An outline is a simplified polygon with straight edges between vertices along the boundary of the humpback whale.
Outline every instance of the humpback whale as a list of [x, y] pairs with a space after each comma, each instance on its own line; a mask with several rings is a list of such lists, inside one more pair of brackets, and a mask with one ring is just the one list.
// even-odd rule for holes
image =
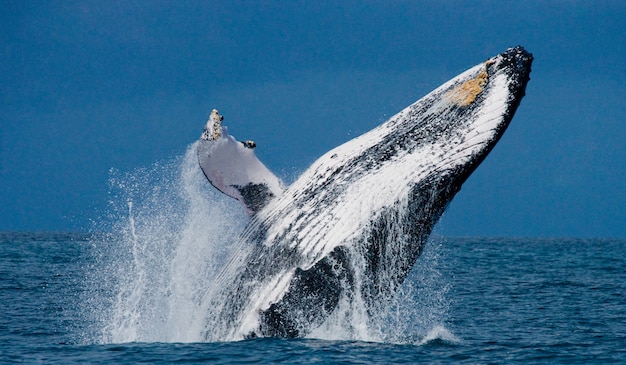
[[255, 144], [250, 141], [239, 142], [229, 135], [217, 110], [213, 110], [197, 147], [199, 163], [208, 180], [221, 191], [239, 200], [250, 214], [250, 220], [237, 242], [235, 252], [206, 295], [208, 301], [204, 335], [207, 340], [231, 340], [267, 336], [292, 338], [305, 336], [324, 322], [342, 303], [360, 301], [369, 315], [375, 315], [400, 286], [418, 258], [433, 227], [462, 185], [493, 148], [508, 126], [525, 93], [533, 57], [519, 45], [487, 60], [453, 78], [372, 130], [324, 154], [287, 188], [254, 155]]

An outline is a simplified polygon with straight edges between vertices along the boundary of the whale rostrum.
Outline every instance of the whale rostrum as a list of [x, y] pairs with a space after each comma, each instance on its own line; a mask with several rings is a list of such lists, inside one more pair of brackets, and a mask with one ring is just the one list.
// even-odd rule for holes
[[219, 190], [239, 200], [252, 217], [238, 240], [235, 253], [206, 294], [209, 302], [204, 335], [207, 340], [233, 340], [259, 336], [302, 337], [321, 325], [336, 310], [340, 303], [361, 301], [369, 315], [375, 315], [395, 293], [417, 260], [434, 226], [461, 186], [498, 142], [511, 120], [525, 93], [533, 57], [519, 45], [489, 59], [455, 77], [372, 130], [324, 154], [288, 188], [254, 156], [254, 141], [239, 142], [229, 135], [218, 112], [213, 111], [198, 145], [199, 163], [206, 177]]

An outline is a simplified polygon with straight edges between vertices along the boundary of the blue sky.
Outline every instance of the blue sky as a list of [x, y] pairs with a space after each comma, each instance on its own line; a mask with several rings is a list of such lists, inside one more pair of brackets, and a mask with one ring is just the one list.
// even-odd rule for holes
[[107, 209], [109, 169], [128, 171], [182, 155], [188, 145], [197, 139], [212, 108], [219, 108], [235, 137], [257, 141], [257, 155], [275, 172], [289, 181], [324, 152], [376, 126], [456, 74], [511, 46], [522, 45], [536, 56], [527, 93], [505, 137], [459, 192], [437, 229], [439, 234], [460, 236], [626, 237], [626, 114], [624, 110], [626, 73], [626, 4], [622, 1], [416, 1], [312, 2], [162, 1], [52, 2], [0, 1], [0, 79], [1, 161], [0, 230], [84, 230]]

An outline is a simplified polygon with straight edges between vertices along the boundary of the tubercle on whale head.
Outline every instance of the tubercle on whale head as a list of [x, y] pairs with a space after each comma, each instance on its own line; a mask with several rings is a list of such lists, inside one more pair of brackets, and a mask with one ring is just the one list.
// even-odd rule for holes
[[485, 61], [485, 66], [491, 69], [490, 73], [494, 73], [499, 70], [506, 68], [508, 68], [510, 72], [517, 73], [528, 73], [530, 70], [530, 65], [534, 58], [532, 54], [527, 51], [521, 46], [517, 46], [508, 49], [505, 51]]
[[517, 46], [508, 49], [502, 53], [486, 61], [486, 64], [491, 73], [494, 73], [504, 69], [505, 71], [514, 81], [511, 85], [511, 89], [515, 88], [523, 94], [514, 96], [518, 99], [521, 99], [525, 91], [525, 86], [530, 79], [531, 66], [534, 59], [533, 55], [527, 51], [521, 46]]
[[527, 51], [521, 46], [517, 46], [508, 49], [496, 57], [502, 57], [505, 65], [514, 65], [518, 71], [521, 70], [527, 69], [530, 64], [534, 58], [532, 54]]

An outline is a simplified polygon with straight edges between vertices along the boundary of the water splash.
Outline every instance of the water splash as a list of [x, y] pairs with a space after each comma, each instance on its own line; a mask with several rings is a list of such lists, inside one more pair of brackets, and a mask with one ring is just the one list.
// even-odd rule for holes
[[351, 340], [403, 344], [415, 344], [422, 345], [437, 329], [441, 333], [448, 332], [450, 339], [454, 336], [446, 328], [445, 323], [447, 319], [450, 302], [446, 295], [449, 291], [450, 285], [439, 269], [439, 264], [445, 254], [444, 243], [441, 239], [432, 239], [427, 244], [422, 254], [412, 270], [393, 298], [383, 306], [381, 311], [372, 317], [368, 315], [364, 301], [358, 294], [349, 300], [343, 297], [336, 311], [328, 318], [322, 326], [312, 331], [308, 337], [329, 340]]
[[209, 185], [199, 169], [193, 143], [183, 157], [164, 163], [158, 163], [147, 169], [139, 169], [127, 174], [111, 171], [111, 213], [107, 216], [110, 234], [95, 235], [92, 241], [96, 255], [96, 262], [87, 281], [91, 287], [86, 301], [93, 324], [88, 342], [111, 343], [134, 342], [188, 342], [201, 341], [201, 325], [206, 314], [200, 309], [203, 295], [229, 255], [232, 244], [244, 226], [247, 218], [235, 201], [216, 192]]
[[[95, 257], [87, 282], [83, 305], [91, 323], [83, 342], [110, 343], [139, 342], [202, 342], [208, 310], [209, 294], [217, 275], [225, 265], [248, 218], [237, 202], [218, 192], [208, 184], [197, 164], [196, 144], [191, 144], [183, 157], [129, 173], [111, 172], [110, 213], [101, 224], [109, 233], [95, 236], [91, 241]], [[431, 240], [398, 293], [377, 317], [369, 318], [365, 305], [359, 297], [343, 298], [337, 309], [320, 328], [315, 329], [308, 337], [332, 340], [356, 340], [397, 343], [418, 343], [432, 335], [433, 328], [443, 328], [447, 314], [448, 303], [445, 297], [448, 288], [437, 267], [442, 250], [442, 243]]]
[[462, 341], [442, 325], [436, 325], [431, 328], [423, 338], [416, 343], [418, 345], [427, 345], [432, 343], [443, 342], [448, 343], [457, 344]]

